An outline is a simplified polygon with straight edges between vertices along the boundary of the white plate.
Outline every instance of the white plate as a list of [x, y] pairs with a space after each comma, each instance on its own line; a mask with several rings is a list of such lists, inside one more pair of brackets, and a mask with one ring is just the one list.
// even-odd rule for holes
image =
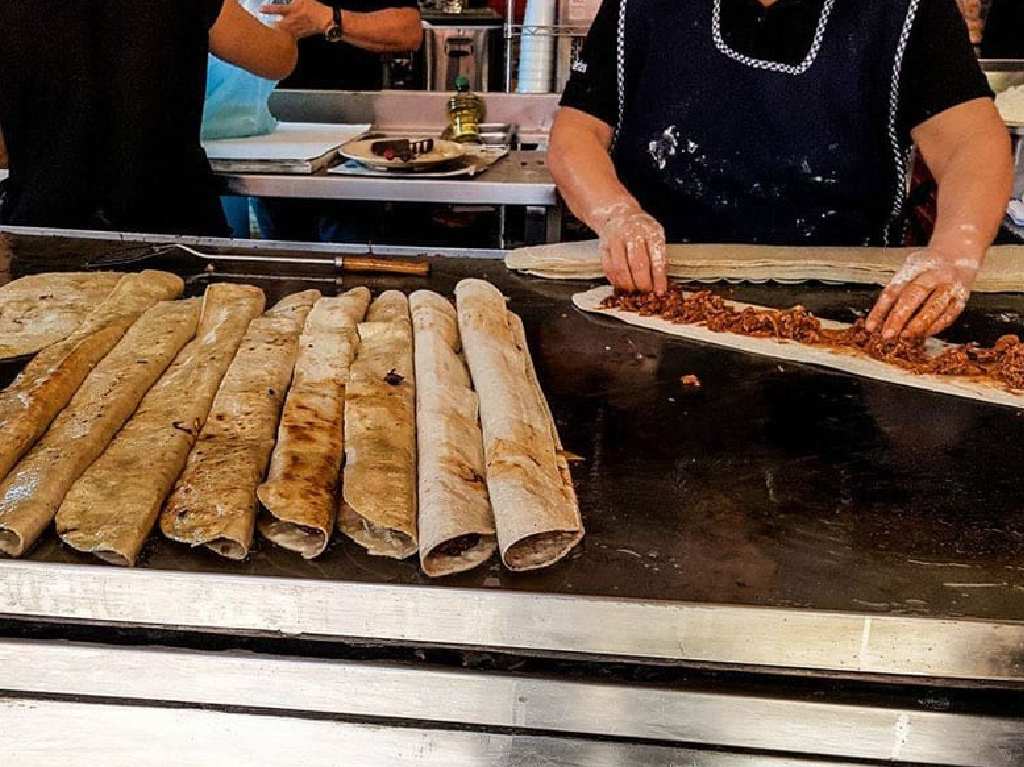
[[342, 146], [339, 153], [347, 159], [355, 160], [369, 167], [387, 170], [411, 170], [434, 167], [460, 159], [467, 153], [466, 147], [454, 142], [435, 139], [433, 151], [417, 155], [408, 161], [397, 159], [389, 160], [373, 154], [371, 150], [372, 144], [381, 139], [364, 139], [350, 142]]

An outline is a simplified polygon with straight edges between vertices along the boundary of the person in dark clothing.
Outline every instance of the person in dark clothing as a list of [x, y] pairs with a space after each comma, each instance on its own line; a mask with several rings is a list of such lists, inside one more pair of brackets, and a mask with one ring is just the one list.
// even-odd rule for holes
[[987, 59], [1024, 59], [1024, 3], [1019, 0], [993, 0], [989, 12], [980, 48], [981, 57]]
[[570, 208], [600, 236], [606, 274], [619, 290], [666, 290], [665, 242], [742, 242], [787, 245], [899, 245], [905, 225], [908, 153], [914, 142], [939, 184], [938, 217], [930, 246], [912, 256], [882, 294], [867, 324], [888, 336], [938, 334], [961, 313], [981, 263], [1004, 215], [1013, 177], [1008, 137], [969, 43], [966, 27], [953, 0], [605, 0], [566, 91], [551, 135], [550, 167]]
[[0, 190], [0, 224], [184, 234], [223, 234], [226, 226], [208, 161], [199, 141], [208, 51], [264, 77], [281, 78], [293, 69], [297, 53], [294, 39], [286, 32], [265, 27], [234, 0], [94, 0], [90, 4], [49, 2], [39, 3], [0, 2], [0, 25], [5, 39], [0, 47], [0, 129], [8, 149], [10, 174]]
[[[286, 5], [269, 4], [262, 7], [263, 12], [281, 16], [280, 26], [300, 38], [299, 62], [293, 74], [280, 84], [279, 88], [331, 90], [377, 90], [382, 87], [383, 71], [381, 54], [417, 50], [422, 41], [422, 24], [417, 0], [333, 0], [325, 4], [314, 0], [292, 0]], [[256, 200], [255, 209], [261, 232], [266, 238], [285, 240], [346, 242], [370, 240], [379, 208], [377, 204], [356, 201], [332, 202], [272, 198]]]
[[269, 4], [262, 7], [262, 12], [281, 16], [280, 27], [301, 40], [299, 62], [293, 74], [281, 83], [282, 88], [342, 90], [376, 90], [382, 88], [382, 71], [381, 54], [413, 51], [419, 48], [422, 37], [422, 24], [417, 0], [332, 0], [324, 4], [317, 0], [292, 0], [287, 4]]

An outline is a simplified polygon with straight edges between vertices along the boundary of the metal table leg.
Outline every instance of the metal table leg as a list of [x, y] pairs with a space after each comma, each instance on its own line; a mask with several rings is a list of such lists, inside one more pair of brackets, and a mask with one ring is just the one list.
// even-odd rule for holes
[[562, 215], [560, 206], [526, 206], [525, 213], [525, 234], [524, 241], [526, 245], [546, 244], [559, 242], [561, 238]]

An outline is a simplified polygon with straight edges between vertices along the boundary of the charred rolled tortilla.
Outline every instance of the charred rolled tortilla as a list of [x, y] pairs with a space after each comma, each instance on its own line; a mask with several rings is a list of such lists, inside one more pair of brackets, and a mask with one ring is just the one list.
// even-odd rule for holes
[[14, 557], [25, 553], [52, 520], [71, 485], [103, 451], [120, 428], [132, 414], [145, 394], [195, 332], [199, 311], [199, 300], [161, 302], [147, 311], [128, 331], [123, 338], [89, 375], [68, 406], [54, 421], [43, 437], [15, 467], [0, 486], [0, 549]]
[[285, 298], [262, 316], [251, 322], [235, 357], [223, 378], [204, 426], [160, 518], [160, 528], [167, 538], [196, 546], [204, 546], [227, 558], [243, 559], [248, 555], [254, 535], [256, 512], [256, 491], [264, 476], [274, 443], [281, 410], [298, 352], [298, 340], [307, 315], [320, 294], [316, 291], [305, 291]]
[[114, 564], [134, 565], [167, 496], [183, 468], [198, 435], [204, 425], [218, 387], [239, 346], [251, 320], [264, 311], [263, 291], [252, 286], [217, 283], [206, 288], [196, 337], [182, 351], [141, 402], [138, 409], [100, 457], [76, 481], [62, 503], [55, 520], [58, 533], [66, 544]]
[[145, 271], [140, 273], [124, 275], [103, 302], [95, 308], [68, 338], [44, 349], [26, 367], [14, 382], [0, 393], [0, 478], [5, 477], [14, 465], [42, 435], [56, 416], [67, 404], [90, 372], [122, 338], [130, 326], [147, 310], [160, 301], [177, 298], [183, 291], [183, 281], [175, 275], [156, 271]]
[[258, 496], [264, 508], [257, 521], [259, 532], [274, 543], [313, 559], [324, 551], [335, 527], [337, 502], [336, 497], [343, 455], [343, 429], [345, 396], [350, 366], [358, 345], [357, 326], [366, 313], [370, 298], [369, 289], [359, 287], [337, 297], [324, 297], [317, 302], [306, 320], [292, 382], [284, 407], [267, 481], [258, 488]]
[[387, 291], [371, 304], [366, 322], [359, 324], [360, 346], [351, 367], [345, 402], [345, 463], [338, 527], [371, 554], [403, 559], [417, 552], [416, 417], [412, 329], [406, 296], [397, 291]]

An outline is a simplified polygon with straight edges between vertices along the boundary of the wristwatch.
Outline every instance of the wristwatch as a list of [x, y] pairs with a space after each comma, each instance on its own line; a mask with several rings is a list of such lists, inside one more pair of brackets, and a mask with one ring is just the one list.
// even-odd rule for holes
[[343, 37], [342, 16], [341, 8], [334, 7], [332, 11], [332, 22], [324, 32], [324, 37], [328, 42], [335, 43], [341, 42]]

